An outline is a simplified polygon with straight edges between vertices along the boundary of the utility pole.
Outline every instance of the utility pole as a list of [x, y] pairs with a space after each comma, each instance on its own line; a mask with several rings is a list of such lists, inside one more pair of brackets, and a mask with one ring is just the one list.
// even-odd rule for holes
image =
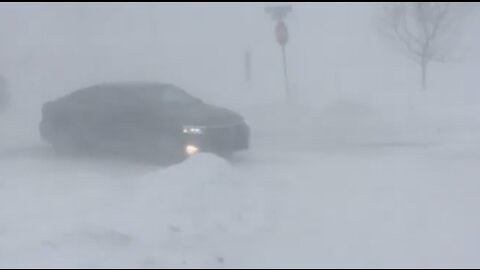
[[273, 20], [277, 21], [277, 26], [276, 24], [275, 32], [277, 43], [281, 46], [283, 65], [285, 92], [286, 95], [289, 100], [291, 99], [291, 95], [289, 87], [288, 69], [286, 51], [286, 45], [288, 41], [289, 37], [288, 30], [286, 25], [284, 21], [288, 13], [292, 11], [292, 6], [289, 5], [285, 6], [275, 6], [267, 7], [264, 11], [272, 16]]
[[252, 57], [252, 53], [250, 49], [246, 49], [248, 50], [245, 50], [245, 81], [250, 84], [252, 80], [252, 62], [251, 64]]

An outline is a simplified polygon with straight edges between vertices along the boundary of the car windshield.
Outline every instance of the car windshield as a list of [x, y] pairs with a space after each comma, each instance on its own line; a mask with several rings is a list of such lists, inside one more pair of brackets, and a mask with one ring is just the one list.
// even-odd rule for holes
[[177, 88], [173, 87], [169, 87], [163, 91], [162, 100], [165, 104], [191, 104], [198, 103], [200, 100]]

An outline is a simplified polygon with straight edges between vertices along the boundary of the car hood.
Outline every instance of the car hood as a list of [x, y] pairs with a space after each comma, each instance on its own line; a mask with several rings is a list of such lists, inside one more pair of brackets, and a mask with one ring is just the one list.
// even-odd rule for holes
[[225, 125], [237, 123], [243, 121], [243, 118], [239, 114], [232, 111], [228, 109], [211, 105], [205, 104], [194, 106], [185, 109], [183, 113], [181, 113], [181, 120], [182, 124], [187, 125], [209, 126], [214, 125]]

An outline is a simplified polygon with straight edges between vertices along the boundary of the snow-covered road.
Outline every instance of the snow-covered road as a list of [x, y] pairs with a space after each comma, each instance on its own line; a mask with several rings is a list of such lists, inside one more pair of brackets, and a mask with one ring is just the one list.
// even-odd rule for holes
[[480, 267], [480, 215], [478, 211], [480, 188], [480, 145], [470, 131], [431, 140], [403, 141], [374, 141], [313, 144], [314, 138], [302, 138], [304, 147], [298, 147], [298, 140], [289, 147], [290, 136], [278, 137], [273, 128], [257, 132], [252, 151], [242, 154], [238, 161], [231, 163], [208, 154], [199, 154], [183, 163], [167, 168], [104, 158], [63, 157], [53, 154], [48, 147], [33, 139], [21, 140], [13, 136], [2, 145], [0, 157], [0, 268], [17, 267], [93, 267], [139, 267], [143, 268], [176, 267], [250, 268], [263, 267]]

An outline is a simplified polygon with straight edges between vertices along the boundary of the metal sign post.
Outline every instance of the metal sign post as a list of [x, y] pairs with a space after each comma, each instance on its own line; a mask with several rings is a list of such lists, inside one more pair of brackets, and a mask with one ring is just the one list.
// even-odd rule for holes
[[282, 50], [282, 55], [284, 71], [285, 89], [286, 95], [289, 101], [291, 97], [289, 88], [289, 84], [287, 63], [286, 50], [285, 48], [289, 38], [288, 31], [287, 27], [284, 21], [288, 13], [292, 11], [292, 6], [272, 6], [265, 9], [266, 13], [271, 14], [273, 19], [277, 21], [277, 24], [275, 29], [276, 39]]

